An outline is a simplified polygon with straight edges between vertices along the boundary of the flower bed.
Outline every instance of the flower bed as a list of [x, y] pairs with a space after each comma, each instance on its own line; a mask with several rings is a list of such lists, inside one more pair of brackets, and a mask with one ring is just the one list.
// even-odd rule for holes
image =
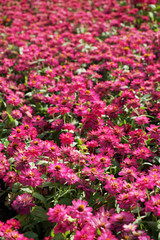
[[25, 0], [0, 0], [0, 107], [1, 111], [0, 126], [0, 189], [0, 238], [9, 240], [14, 239], [57, 240], [61, 239], [82, 240], [103, 240], [107, 239], [132, 240], [138, 240], [160, 239], [159, 231], [160, 227], [160, 151], [159, 147], [160, 139], [160, 26], [160, 5], [157, 1], [75, 0], [39, 0], [35, 1]]

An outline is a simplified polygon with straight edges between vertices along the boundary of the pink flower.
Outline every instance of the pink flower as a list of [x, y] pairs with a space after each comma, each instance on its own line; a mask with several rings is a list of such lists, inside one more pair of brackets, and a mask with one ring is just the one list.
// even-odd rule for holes
[[8, 169], [9, 171], [10, 164], [8, 160], [4, 154], [0, 152], [0, 160], [1, 158], [0, 163], [0, 178], [2, 178], [2, 180], [5, 176]]
[[93, 140], [91, 141], [89, 141], [86, 143], [88, 148], [94, 148], [99, 146], [97, 145], [99, 145], [97, 141]]
[[94, 167], [84, 167], [82, 170], [83, 175], [88, 176], [91, 181], [95, 181], [96, 179], [97, 178], [101, 180], [103, 179], [104, 171], [105, 170], [101, 167], [98, 166]]
[[23, 193], [25, 194], [19, 195], [17, 196], [16, 200], [13, 201], [12, 206], [14, 209], [18, 211], [21, 215], [28, 214], [30, 213], [30, 208], [32, 208], [35, 204], [33, 203], [33, 199], [31, 195], [32, 194]]
[[54, 223], [55, 222], [59, 222], [64, 221], [67, 217], [67, 210], [65, 205], [61, 205], [57, 204], [54, 208], [49, 208], [49, 212], [46, 214], [49, 216], [48, 220]]
[[61, 119], [56, 119], [56, 120], [52, 122], [51, 127], [52, 129], [58, 131], [62, 129], [64, 124], [64, 121]]
[[148, 212], [153, 212], [155, 216], [158, 216], [156, 217], [160, 216], [160, 194], [158, 194], [154, 196], [151, 196], [151, 199], [149, 201], [145, 202], [145, 211]]
[[149, 118], [148, 118], [145, 116], [139, 116], [135, 118], [135, 121], [138, 125], [147, 124], [149, 123]]
[[104, 232], [109, 229], [111, 225], [109, 221], [108, 212], [104, 210], [104, 207], [101, 207], [97, 213], [96, 212], [95, 216], [92, 217], [90, 222], [93, 227], [96, 231], [98, 229], [102, 232]]
[[18, 182], [19, 178], [18, 177], [17, 172], [13, 171], [8, 171], [3, 179], [5, 183], [6, 181], [7, 185], [10, 185], [8, 186], [12, 187], [14, 183]]
[[73, 124], [69, 123], [65, 123], [63, 126], [63, 129], [70, 130], [75, 130], [75, 126]]
[[83, 230], [78, 231], [80, 230], [77, 230], [74, 237], [74, 240], [93, 240], [95, 236], [94, 230], [90, 227], [86, 226], [85, 226], [81, 229]]
[[42, 174], [35, 168], [32, 169], [28, 168], [29, 169], [22, 170], [21, 174], [19, 176], [19, 182], [23, 184], [24, 186], [28, 185], [33, 187], [41, 185], [39, 184], [42, 183], [42, 179], [41, 176]]
[[123, 177], [123, 179], [128, 179], [130, 181], [134, 181], [134, 180], [137, 176], [137, 169], [134, 167], [126, 168], [124, 167], [119, 173], [119, 175]]
[[110, 175], [111, 176], [107, 176], [106, 183], [105, 187], [104, 187], [106, 191], [107, 191], [112, 194], [120, 193], [122, 189], [123, 185], [123, 181], [119, 178], [115, 179], [114, 177]]
[[13, 110], [11, 114], [13, 118], [18, 119], [22, 118], [22, 113], [18, 110]]
[[143, 175], [138, 178], [137, 178], [136, 182], [136, 186], [140, 189], [142, 190], [145, 189], [152, 189], [150, 190], [154, 189], [154, 188], [156, 185], [156, 183], [152, 177], [148, 175], [143, 174]]
[[51, 177], [56, 178], [56, 180], [59, 180], [64, 178], [67, 172], [67, 168], [65, 164], [56, 162], [54, 164], [50, 164], [48, 167], [48, 173], [49, 173]]
[[143, 146], [145, 145], [145, 141], [149, 139], [148, 138], [146, 134], [143, 130], [139, 129], [135, 130], [129, 132], [130, 140], [129, 138], [129, 143], [132, 144], [133, 147], [137, 148], [137, 145], [138, 147]]
[[133, 223], [128, 223], [130, 224], [124, 224], [123, 227], [124, 231], [129, 232], [134, 232], [136, 229], [137, 227], [138, 226]]
[[127, 212], [121, 211], [123, 212], [113, 214], [113, 216], [111, 216], [110, 220], [111, 226], [112, 224], [112, 229], [117, 230], [115, 231], [119, 231], [122, 230], [122, 226], [125, 224], [128, 224], [134, 221], [135, 219], [132, 214], [133, 213]]
[[141, 158], [146, 159], [150, 157], [152, 153], [151, 150], [145, 147], [141, 147], [143, 148], [138, 148], [133, 151], [133, 155], [137, 158], [140, 159]]
[[18, 220], [14, 219], [11, 219], [6, 221], [6, 225], [7, 225], [13, 228], [18, 229], [20, 228], [20, 222]]
[[156, 4], [157, 0], [133, 0], [133, 4]]
[[70, 145], [72, 142], [73, 144], [74, 139], [73, 134], [69, 132], [65, 133], [60, 134], [60, 138], [59, 136], [62, 145], [67, 145], [65, 144]]
[[91, 207], [87, 207], [88, 202], [87, 201], [78, 199], [77, 201], [75, 200], [72, 201], [73, 206], [68, 206], [67, 208], [68, 212], [70, 212], [71, 217], [76, 218], [88, 218], [92, 216], [92, 212], [91, 214], [92, 209]]
[[146, 128], [149, 132], [150, 136], [151, 139], [152, 137], [154, 142], [156, 140], [160, 141], [160, 127], [153, 124], [150, 125], [150, 126]]
[[28, 157], [24, 155], [24, 152], [23, 154], [19, 153], [15, 159], [14, 165], [16, 166], [16, 169], [22, 170], [26, 169], [30, 167], [29, 162], [29, 161]]
[[17, 106], [21, 103], [21, 99], [19, 97], [14, 94], [10, 94], [10, 95], [6, 97], [8, 105], [9, 104], [13, 104], [11, 105]]
[[58, 223], [54, 228], [54, 233], [65, 233], [67, 231], [73, 231], [75, 227], [74, 220], [73, 222], [68, 220], [68, 219], [63, 220], [65, 221], [58, 222]]
[[[96, 154], [98, 155], [92, 155], [88, 157], [88, 160], [92, 167], [93, 166], [97, 167], [97, 170], [95, 169], [96, 170], [95, 173], [96, 175], [96, 171], [99, 171], [100, 169], [99, 175], [101, 178], [100, 174], [103, 173], [104, 166], [106, 168], [110, 166], [111, 165], [111, 161], [109, 157], [101, 154]], [[92, 172], [93, 174], [93, 171]]]
[[0, 153], [4, 148], [4, 146], [1, 142], [0, 145]]
[[26, 116], [29, 118], [32, 118], [33, 110], [31, 107], [24, 104], [22, 107], [20, 107], [21, 112]]
[[112, 233], [111, 231], [107, 230], [104, 234], [103, 232], [99, 238], [98, 236], [98, 240], [108, 240], [106, 239], [113, 240], [118, 240]]

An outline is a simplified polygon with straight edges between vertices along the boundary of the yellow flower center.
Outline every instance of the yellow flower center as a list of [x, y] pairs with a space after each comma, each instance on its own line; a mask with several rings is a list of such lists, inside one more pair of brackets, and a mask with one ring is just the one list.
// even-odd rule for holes
[[78, 205], [80, 206], [76, 209], [80, 212], [83, 212], [85, 208], [84, 205]]

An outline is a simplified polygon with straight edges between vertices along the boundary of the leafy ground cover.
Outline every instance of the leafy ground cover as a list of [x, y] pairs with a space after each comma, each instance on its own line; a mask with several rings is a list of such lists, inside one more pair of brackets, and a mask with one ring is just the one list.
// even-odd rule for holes
[[160, 150], [159, 146], [160, 140], [160, 9], [159, 3], [153, 0], [140, 1], [72, 0], [0, 0], [0, 152], [0, 238], [10, 240], [14, 239], [21, 240], [33, 239], [38, 240], [84, 240], [137, 240], [160, 239]]

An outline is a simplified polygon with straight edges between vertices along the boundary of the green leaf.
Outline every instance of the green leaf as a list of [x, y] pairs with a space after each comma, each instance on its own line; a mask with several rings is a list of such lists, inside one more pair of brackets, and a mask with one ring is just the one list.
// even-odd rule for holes
[[35, 220], [42, 222], [43, 221], [47, 221], [48, 217], [46, 214], [47, 212], [40, 206], [35, 206], [32, 211], [31, 213]]
[[6, 112], [10, 114], [12, 113], [13, 105], [7, 105]]
[[23, 47], [19, 47], [19, 51], [20, 55], [23, 55]]
[[160, 162], [160, 157], [158, 156], [156, 156], [152, 159], [155, 161], [156, 160], [159, 164]]
[[146, 94], [141, 98], [140, 102], [146, 101], [149, 100], [149, 99], [151, 95], [150, 94]]
[[30, 97], [34, 94], [32, 92], [29, 92], [24, 95]]
[[151, 20], [154, 20], [154, 16], [153, 12], [149, 12], [148, 14]]
[[70, 198], [63, 198], [59, 200], [58, 201], [59, 204], [71, 205], [72, 203], [72, 199]]
[[1, 141], [2, 145], [3, 143], [6, 148], [9, 144], [9, 143], [8, 139], [4, 138], [5, 139], [1, 139], [0, 143]]
[[81, 139], [77, 137], [77, 139], [78, 145], [82, 145], [83, 144]]
[[46, 59], [39, 59], [35, 61], [28, 63], [31, 65], [36, 64], [42, 62], [46, 61], [44, 60]]
[[16, 128], [19, 124], [19, 123], [15, 118], [14, 123]]
[[72, 148], [76, 146], [77, 144], [77, 142], [74, 142], [71, 144], [70, 145]]
[[98, 228], [97, 231], [98, 236], [102, 235], [101, 234], [100, 230]]
[[146, 221], [147, 225], [154, 231], [158, 230], [157, 229], [157, 223], [154, 221]]
[[160, 232], [160, 220], [158, 220], [157, 224], [157, 228]]
[[33, 162], [29, 162], [30, 167], [31, 169], [35, 168], [35, 163]]
[[32, 196], [37, 199], [43, 202], [46, 202], [45, 197], [39, 193], [38, 192], [34, 192]]
[[26, 76], [25, 74], [25, 84], [27, 84], [28, 78], [27, 74]]
[[156, 5], [154, 4], [149, 4], [149, 7], [153, 9], [154, 11], [156, 9]]
[[76, 73], [79, 75], [87, 71], [86, 70], [85, 68], [80, 68], [76, 70]]
[[21, 190], [22, 191], [26, 193], [32, 193], [32, 190], [28, 187], [22, 187]]
[[156, 10], [159, 11], [160, 9], [160, 5], [156, 7]]
[[25, 231], [24, 236], [30, 238], [28, 239], [33, 238], [34, 240], [38, 240], [38, 236], [35, 232], [29, 231], [27, 232], [26, 233]]
[[134, 222], [134, 224], [139, 225], [142, 221], [142, 217], [137, 217], [137, 218]]
[[55, 185], [55, 183], [51, 182], [45, 182], [43, 185], [43, 187], [54, 187]]
[[46, 160], [41, 160], [37, 162], [36, 161], [36, 165], [48, 165], [48, 161]]
[[61, 234], [63, 233], [59, 233], [55, 234], [55, 235], [53, 239], [56, 240], [64, 240], [65, 239], [63, 235]]
[[66, 231], [64, 235], [67, 237], [69, 234], [70, 236], [70, 231]]
[[14, 183], [12, 188], [12, 192], [15, 193], [19, 190], [20, 184], [21, 183], [18, 182]]
[[11, 124], [15, 124], [15, 121], [13, 117], [9, 114], [8, 113], [9, 120]]
[[15, 162], [15, 160], [12, 156], [10, 159], [9, 157], [9, 163], [11, 164]]
[[51, 237], [54, 237], [55, 236], [54, 231], [54, 229], [52, 229], [51, 233]]

